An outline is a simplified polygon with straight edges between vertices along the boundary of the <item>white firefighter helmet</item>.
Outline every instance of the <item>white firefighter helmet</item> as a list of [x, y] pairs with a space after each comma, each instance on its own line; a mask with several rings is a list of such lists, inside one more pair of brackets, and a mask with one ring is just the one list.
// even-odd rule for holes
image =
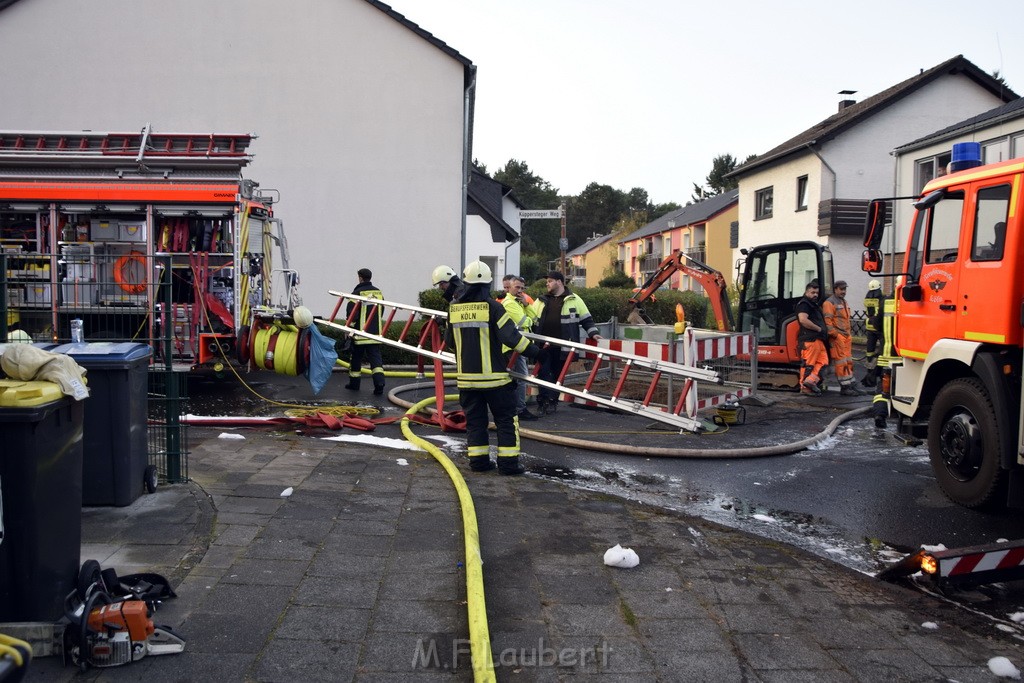
[[492, 282], [492, 274], [488, 265], [480, 261], [475, 261], [468, 264], [465, 269], [463, 275], [464, 281], [468, 284], [477, 284], [479, 283], [488, 284]]
[[441, 283], [450, 281], [456, 274], [454, 270], [450, 267], [445, 265], [439, 265], [432, 271], [432, 282], [435, 286]]
[[880, 281], [876, 279], [871, 279], [868, 284], [868, 291], [873, 291], [881, 289], [881, 285]]

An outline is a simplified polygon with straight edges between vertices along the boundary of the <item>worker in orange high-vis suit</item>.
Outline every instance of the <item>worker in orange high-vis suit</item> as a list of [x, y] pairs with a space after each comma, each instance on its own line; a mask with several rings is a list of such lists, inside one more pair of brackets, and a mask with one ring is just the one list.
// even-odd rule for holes
[[840, 395], [863, 395], [855, 383], [854, 368], [852, 354], [851, 319], [849, 306], [845, 299], [847, 284], [843, 279], [835, 282], [832, 296], [828, 297], [822, 305], [822, 310], [827, 331], [831, 364], [840, 385]]
[[821, 369], [828, 365], [828, 356], [825, 345], [827, 337], [826, 327], [821, 308], [818, 304], [819, 284], [817, 280], [812, 280], [806, 286], [804, 296], [797, 302], [796, 309], [800, 328], [798, 332], [797, 339], [802, 361], [800, 373], [801, 393], [819, 395], [823, 392], [819, 386]]

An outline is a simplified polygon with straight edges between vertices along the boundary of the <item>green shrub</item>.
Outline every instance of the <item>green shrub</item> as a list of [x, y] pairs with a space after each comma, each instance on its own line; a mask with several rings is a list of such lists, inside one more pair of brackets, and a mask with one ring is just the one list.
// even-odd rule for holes
[[598, 285], [602, 288], [631, 288], [635, 286], [634, 280], [620, 270], [616, 270], [612, 274], [605, 277], [599, 281]]

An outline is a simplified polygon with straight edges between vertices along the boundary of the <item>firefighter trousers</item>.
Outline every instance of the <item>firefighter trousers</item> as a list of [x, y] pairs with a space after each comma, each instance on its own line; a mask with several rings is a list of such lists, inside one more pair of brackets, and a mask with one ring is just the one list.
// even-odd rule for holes
[[878, 331], [866, 330], [865, 362], [866, 368], [870, 371], [876, 367], [880, 350], [881, 335]]
[[520, 452], [520, 446], [515, 391], [511, 382], [492, 389], [464, 389], [460, 391], [460, 401], [466, 417], [467, 449], [469, 458], [489, 456], [488, 427], [488, 409], [493, 419], [497, 434], [498, 457], [517, 457]]
[[350, 384], [358, 385], [361, 377], [362, 364], [364, 355], [371, 368], [374, 388], [382, 388], [386, 385], [381, 352], [381, 344], [376, 343], [370, 344], [357, 344], [352, 344], [351, 358], [349, 370]]

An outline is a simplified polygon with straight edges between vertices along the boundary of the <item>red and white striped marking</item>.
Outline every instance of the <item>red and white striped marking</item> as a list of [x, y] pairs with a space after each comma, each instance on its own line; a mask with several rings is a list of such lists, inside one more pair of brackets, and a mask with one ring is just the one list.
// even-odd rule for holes
[[941, 558], [939, 553], [935, 553], [939, 560], [939, 575], [943, 577], [953, 577], [979, 573], [988, 571], [1024, 568], [1024, 544], [1016, 547], [972, 553], [956, 557]]
[[640, 341], [608, 339], [596, 340], [595, 346], [615, 351], [655, 360], [670, 361], [670, 345], [666, 343]]
[[705, 361], [730, 356], [745, 354], [749, 355], [751, 348], [751, 335], [725, 335], [702, 339], [695, 339], [691, 331], [688, 331], [689, 342], [694, 362]]

